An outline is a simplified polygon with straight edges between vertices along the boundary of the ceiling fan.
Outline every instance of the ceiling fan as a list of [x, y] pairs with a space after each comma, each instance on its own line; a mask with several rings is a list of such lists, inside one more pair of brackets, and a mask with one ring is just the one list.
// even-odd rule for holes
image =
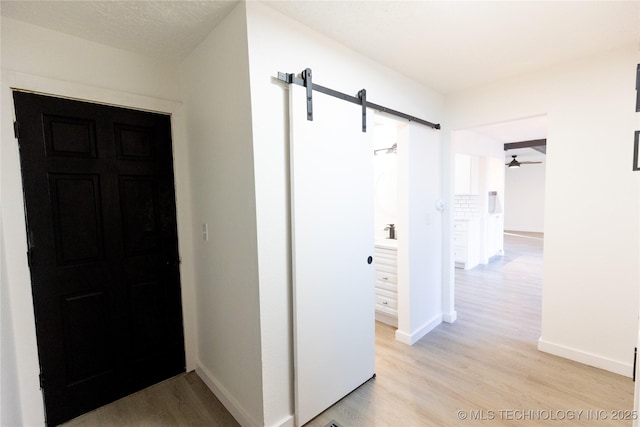
[[513, 160], [505, 164], [506, 165], [510, 168], [515, 168], [520, 167], [521, 164], [539, 164], [543, 162], [539, 161], [523, 161], [521, 162], [516, 159], [517, 155], [512, 155]]

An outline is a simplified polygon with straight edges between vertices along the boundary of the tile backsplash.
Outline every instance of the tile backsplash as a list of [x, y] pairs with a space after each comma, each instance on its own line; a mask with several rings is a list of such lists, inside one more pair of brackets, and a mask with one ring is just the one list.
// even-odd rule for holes
[[455, 195], [455, 203], [454, 216], [457, 218], [472, 218], [480, 216], [479, 201], [479, 195]]

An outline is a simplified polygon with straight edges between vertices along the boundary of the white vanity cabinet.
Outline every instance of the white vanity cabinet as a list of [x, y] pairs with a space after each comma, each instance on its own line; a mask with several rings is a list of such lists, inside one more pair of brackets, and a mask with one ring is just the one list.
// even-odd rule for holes
[[376, 301], [375, 310], [376, 320], [393, 326], [397, 327], [398, 312], [397, 311], [397, 248], [393, 246], [398, 242], [394, 240], [393, 244], [376, 244], [375, 249], [375, 256], [376, 274], [375, 287]]
[[471, 219], [457, 219], [454, 223], [454, 246], [455, 264], [457, 268], [469, 269], [474, 267], [479, 264], [479, 240], [480, 236], [479, 231], [479, 219], [473, 218]]

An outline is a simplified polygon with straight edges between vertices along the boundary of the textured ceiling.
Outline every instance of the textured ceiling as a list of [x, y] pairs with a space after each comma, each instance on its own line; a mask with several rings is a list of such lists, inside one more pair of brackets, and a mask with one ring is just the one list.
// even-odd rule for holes
[[[265, 1], [267, 5], [427, 86], [445, 94], [514, 76], [576, 58], [634, 43], [640, 47], [640, 1], [331, 1]], [[101, 43], [159, 58], [181, 60], [229, 13], [238, 1], [10, 1], [2, 0], [0, 4], [3, 15]]]
[[180, 60], [187, 56], [235, 6], [239, 1], [10, 1], [2, 0], [1, 5], [2, 15], [107, 45], [157, 58], [172, 60]]

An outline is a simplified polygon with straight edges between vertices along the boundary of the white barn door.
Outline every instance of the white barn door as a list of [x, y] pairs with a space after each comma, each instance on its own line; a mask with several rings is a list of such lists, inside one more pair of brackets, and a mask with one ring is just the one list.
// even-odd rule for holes
[[374, 265], [367, 261], [374, 251], [373, 144], [371, 132], [362, 133], [362, 111], [360, 106], [317, 92], [313, 93], [314, 121], [307, 121], [305, 88], [290, 84], [291, 182], [295, 388], [296, 423], [300, 427], [372, 377], [375, 369], [374, 282]]

